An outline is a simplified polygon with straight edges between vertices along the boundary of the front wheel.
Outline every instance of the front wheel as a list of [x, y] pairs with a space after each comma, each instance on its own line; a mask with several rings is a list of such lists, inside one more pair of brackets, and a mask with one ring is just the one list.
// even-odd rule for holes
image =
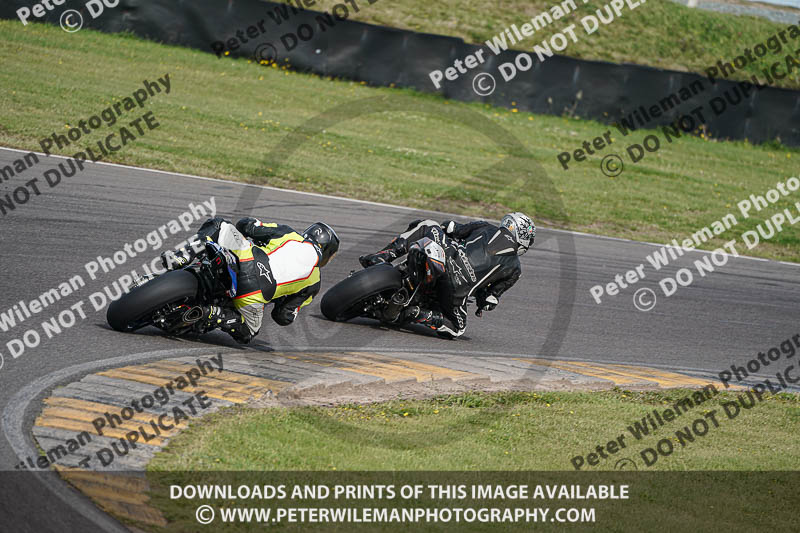
[[400, 272], [394, 267], [386, 263], [375, 265], [355, 273], [332, 287], [326, 292], [321, 301], [321, 311], [326, 318], [333, 321], [345, 321], [361, 315], [364, 301], [371, 297], [386, 291], [399, 289], [402, 285], [402, 277]]
[[107, 312], [107, 321], [112, 328], [118, 331], [127, 332], [135, 330], [148, 324], [153, 313], [167, 305], [192, 299], [197, 296], [198, 280], [191, 272], [184, 270], [176, 270], [164, 274], [134, 289], [117, 300], [111, 303]]

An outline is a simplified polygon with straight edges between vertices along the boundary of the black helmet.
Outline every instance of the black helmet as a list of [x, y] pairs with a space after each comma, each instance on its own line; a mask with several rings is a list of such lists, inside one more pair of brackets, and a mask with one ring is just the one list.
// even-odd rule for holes
[[328, 225], [322, 222], [317, 222], [308, 227], [303, 233], [304, 239], [311, 241], [318, 248], [321, 258], [318, 266], [323, 267], [328, 263], [338, 250], [340, 241], [335, 231]]

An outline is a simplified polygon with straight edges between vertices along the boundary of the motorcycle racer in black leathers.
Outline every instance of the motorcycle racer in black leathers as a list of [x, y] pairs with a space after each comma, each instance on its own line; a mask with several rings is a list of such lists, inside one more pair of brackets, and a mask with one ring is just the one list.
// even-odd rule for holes
[[[201, 326], [208, 328], [218, 327], [230, 335], [239, 343], [249, 343], [257, 334], [261, 327], [265, 304], [275, 303], [271, 315], [274, 321], [281, 326], [287, 326], [293, 322], [301, 308], [309, 304], [320, 289], [320, 269], [332, 259], [339, 247], [339, 238], [329, 225], [319, 222], [311, 225], [301, 234], [286, 225], [262, 222], [254, 218], [243, 218], [234, 225], [224, 218], [218, 217], [208, 220], [201, 226], [197, 234], [198, 242], [212, 241], [228, 251], [236, 268], [236, 291], [230, 306], [203, 306], [204, 322]], [[185, 267], [195, 259], [203, 248], [194, 242], [183, 249], [162, 254], [162, 265], [168, 270]]]
[[360, 257], [359, 261], [365, 268], [383, 262], [390, 262], [408, 253], [407, 263], [412, 272], [425, 268], [424, 243], [429, 239], [441, 246], [445, 250], [446, 264], [436, 283], [439, 309], [424, 309], [417, 306], [408, 306], [399, 319], [403, 322], [410, 321], [428, 326], [443, 336], [452, 338], [462, 336], [466, 329], [468, 299], [474, 296], [477, 304], [476, 316], [481, 317], [483, 311], [491, 311], [498, 305], [500, 296], [517, 282], [521, 274], [519, 257], [532, 246], [535, 236], [535, 227], [533, 221], [523, 213], [512, 213], [504, 216], [499, 227], [484, 221], [477, 221], [465, 224], [449, 221], [441, 223], [431, 220], [418, 220], [411, 223], [407, 230], [378, 252]]

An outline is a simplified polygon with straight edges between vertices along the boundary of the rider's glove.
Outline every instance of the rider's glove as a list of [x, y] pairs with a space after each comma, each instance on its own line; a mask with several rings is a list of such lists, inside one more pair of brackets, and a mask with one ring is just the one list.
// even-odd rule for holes
[[441, 225], [441, 227], [444, 231], [446, 235], [450, 235], [454, 232], [456, 225], [457, 224], [453, 221], [444, 221]]
[[189, 260], [187, 257], [182, 254], [171, 251], [165, 251], [160, 255], [163, 268], [168, 271], [180, 269], [188, 264]]
[[243, 218], [236, 223], [236, 227], [243, 235], [248, 236], [253, 229], [254, 228], [262, 225], [261, 221], [253, 217], [246, 217], [248, 218]]
[[476, 311], [475, 315], [480, 318], [483, 311], [490, 311], [494, 310], [499, 303], [497, 299], [494, 295], [487, 295], [483, 301], [478, 302], [478, 307]]

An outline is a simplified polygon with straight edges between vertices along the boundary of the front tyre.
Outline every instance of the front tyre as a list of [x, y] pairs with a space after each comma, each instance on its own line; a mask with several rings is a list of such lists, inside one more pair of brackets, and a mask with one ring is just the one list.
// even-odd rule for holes
[[355, 273], [332, 287], [326, 292], [321, 301], [321, 311], [326, 318], [333, 321], [345, 321], [361, 315], [364, 301], [371, 297], [386, 291], [399, 289], [402, 285], [402, 277], [399, 271], [388, 263], [375, 265]]
[[176, 270], [164, 274], [134, 289], [117, 300], [111, 303], [107, 312], [107, 320], [110, 326], [117, 331], [128, 332], [147, 325], [152, 314], [166, 305], [194, 298], [197, 294], [198, 280], [191, 272], [184, 270]]

